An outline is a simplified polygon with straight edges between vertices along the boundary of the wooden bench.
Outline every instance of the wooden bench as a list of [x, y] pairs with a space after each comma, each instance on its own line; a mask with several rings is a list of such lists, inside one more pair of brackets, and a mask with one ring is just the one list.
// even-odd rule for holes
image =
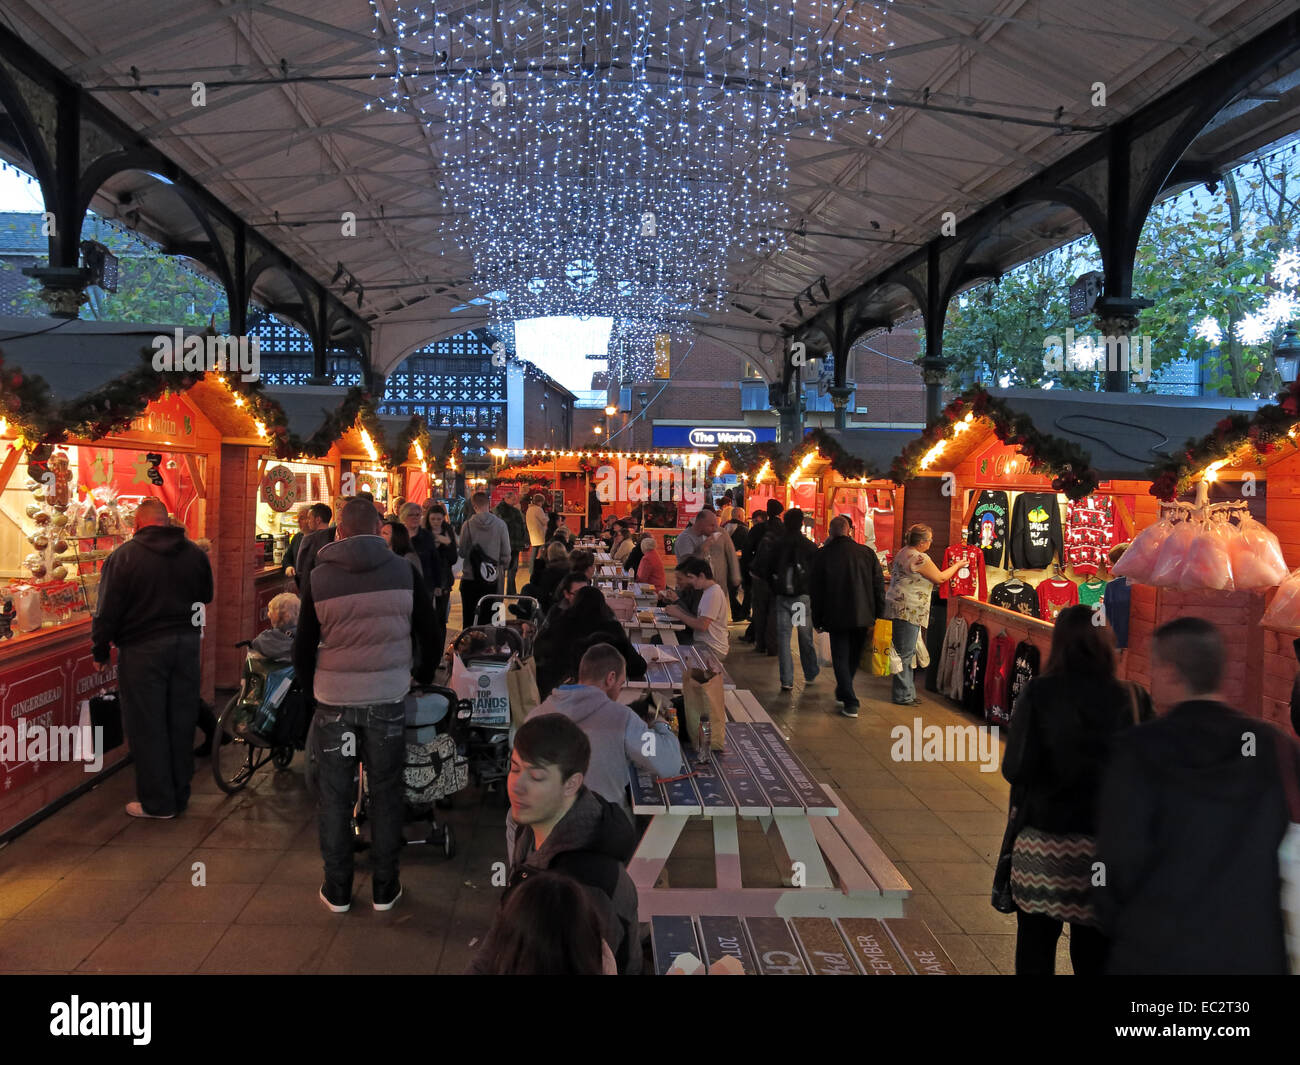
[[892, 919], [809, 917], [790, 918], [753, 916], [704, 915], [697, 918], [680, 915], [661, 915], [651, 918], [652, 949], [656, 975], [666, 975], [678, 957], [689, 952], [709, 966], [730, 955], [751, 975], [957, 975], [959, 971], [925, 924], [917, 919]]

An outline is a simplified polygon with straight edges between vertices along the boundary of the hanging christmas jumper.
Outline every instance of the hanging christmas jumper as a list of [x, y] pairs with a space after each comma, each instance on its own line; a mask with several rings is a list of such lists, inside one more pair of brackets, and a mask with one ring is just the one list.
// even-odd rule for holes
[[1019, 569], [1042, 569], [1047, 567], [1062, 550], [1062, 530], [1059, 505], [1055, 493], [1024, 492], [1018, 495], [1013, 508], [1009, 544], [1012, 567]]
[[1038, 596], [1033, 586], [1016, 578], [1000, 582], [991, 590], [989, 600], [991, 604], [1035, 618], [1040, 618]]
[[954, 617], [946, 629], [936, 682], [937, 691], [960, 703], [962, 695], [962, 678], [963, 658], [967, 636], [968, 624], [966, 620], [960, 617]]
[[1022, 641], [1016, 645], [1011, 672], [1011, 679], [1009, 691], [1009, 704], [1013, 715], [1016, 703], [1022, 691], [1039, 672], [1040, 664], [1040, 653], [1036, 645], [1028, 641]]
[[1068, 502], [1064, 539], [1063, 564], [1074, 568], [1075, 572], [1082, 575], [1093, 575], [1107, 565], [1108, 553], [1116, 541], [1114, 506], [1110, 497], [1103, 495], [1093, 495]]
[[1105, 592], [1107, 582], [1098, 578], [1094, 577], [1080, 583], [1078, 587], [1079, 603], [1091, 606], [1101, 602]]
[[976, 596], [982, 601], [987, 601], [988, 593], [985, 558], [980, 548], [966, 545], [952, 545], [945, 549], [942, 569], [946, 569], [959, 560], [966, 562], [957, 573], [940, 587], [939, 592], [941, 598], [955, 598], [961, 596]]
[[989, 641], [987, 628], [981, 622], [969, 625], [968, 637], [964, 654], [962, 673], [962, 707], [968, 712], [982, 717], [984, 712], [984, 680]]
[[1039, 583], [1037, 591], [1041, 619], [1054, 622], [1062, 610], [1079, 602], [1078, 587], [1074, 582], [1064, 578], [1050, 578]]
[[1000, 632], [991, 642], [984, 682], [985, 706], [985, 719], [989, 724], [1002, 725], [1009, 723], [1011, 705], [1009, 693], [1014, 647], [1014, 643], [1005, 632]]
[[1106, 621], [1114, 633], [1117, 647], [1123, 650], [1127, 647], [1131, 598], [1131, 587], [1126, 577], [1117, 577], [1106, 584], [1103, 599], [1103, 604]]
[[1009, 509], [1007, 493], [1003, 491], [982, 490], [978, 497], [967, 528], [967, 541], [982, 550], [986, 566], [999, 568], [1002, 564], [1007, 534]]

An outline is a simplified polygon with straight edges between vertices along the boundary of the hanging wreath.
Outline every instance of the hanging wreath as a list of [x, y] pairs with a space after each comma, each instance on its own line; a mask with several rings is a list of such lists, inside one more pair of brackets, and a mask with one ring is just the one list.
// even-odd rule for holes
[[283, 513], [291, 509], [298, 499], [295, 473], [288, 467], [283, 465], [277, 465], [268, 469], [262, 479], [262, 500], [268, 504], [274, 512]]
[[1232, 413], [1219, 421], [1212, 432], [1198, 440], [1189, 440], [1181, 453], [1153, 464], [1148, 471], [1151, 481], [1149, 493], [1161, 501], [1170, 502], [1193, 486], [1209, 465], [1238, 456], [1246, 448], [1257, 464], [1262, 466], [1264, 459], [1286, 445], [1296, 445], [1291, 433], [1300, 423], [1300, 381], [1296, 381], [1276, 395], [1277, 402], [1260, 407], [1254, 414]]
[[898, 484], [912, 480], [922, 474], [922, 460], [938, 443], [951, 441], [957, 434], [956, 423], [982, 418], [989, 422], [1000, 441], [1019, 449], [1029, 462], [1031, 471], [1040, 471], [1052, 476], [1052, 489], [1072, 499], [1080, 499], [1094, 492], [1099, 482], [1088, 452], [1078, 445], [1039, 431], [1028, 414], [1015, 411], [1003, 401], [992, 396], [981, 387], [976, 386], [954, 399], [894, 461], [890, 475]]

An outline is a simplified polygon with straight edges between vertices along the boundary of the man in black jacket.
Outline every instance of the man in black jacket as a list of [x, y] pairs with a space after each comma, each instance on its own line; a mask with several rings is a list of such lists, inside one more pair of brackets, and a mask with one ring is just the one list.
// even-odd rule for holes
[[213, 577], [206, 553], [187, 538], [184, 527], [170, 525], [166, 507], [159, 499], [147, 498], [136, 508], [134, 537], [117, 548], [104, 562], [91, 634], [93, 659], [101, 665], [109, 662], [111, 642], [118, 646], [118, 680], [123, 722], [135, 765], [138, 801], [126, 804], [126, 812], [133, 817], [169, 819], [184, 811], [188, 803], [194, 770], [194, 742], [200, 703], [200, 646], [206, 606], [213, 598]]
[[325, 544], [333, 542], [336, 536], [336, 526], [332, 524], [333, 516], [331, 509], [324, 504], [315, 504], [312, 509], [316, 522], [316, 528], [304, 536], [297, 549], [295, 567], [295, 580], [300, 591], [307, 589], [307, 577], [315, 563], [318, 552]]
[[810, 574], [817, 547], [802, 532], [804, 514], [801, 509], [793, 508], [783, 514], [781, 535], [764, 539], [755, 558], [753, 573], [764, 578], [772, 594], [771, 610], [775, 618], [776, 643], [781, 689], [788, 692], [793, 689], [793, 660], [790, 645], [792, 630], [797, 632], [801, 667], [807, 683], [813, 683], [821, 670], [816, 657], [810, 599]]
[[815, 628], [829, 633], [833, 669], [836, 679], [836, 701], [841, 704], [841, 715], [852, 718], [858, 717], [859, 702], [854, 689], [854, 680], [864, 648], [871, 635], [875, 622], [884, 612], [884, 583], [882, 570], [875, 552], [857, 543], [849, 536], [849, 519], [841, 514], [830, 521], [828, 541], [813, 558], [810, 586], [812, 617]]
[[767, 519], [755, 523], [749, 534], [741, 560], [742, 571], [747, 570], [751, 578], [750, 592], [752, 596], [751, 619], [751, 631], [756, 651], [770, 655], [776, 655], [775, 615], [772, 609], [772, 592], [770, 586], [756, 565], [757, 558], [767, 538], [780, 536], [781, 530], [780, 516], [785, 507], [773, 498], [766, 505]]
[[1109, 971], [1122, 974], [1287, 974], [1278, 851], [1290, 819], [1282, 775], [1300, 772], [1295, 744], [1264, 721], [1243, 715], [1227, 704], [1224, 692], [1225, 649], [1217, 628], [1202, 619], [1183, 616], [1155, 631], [1152, 648], [1152, 695], [1162, 717], [1124, 732], [1116, 741], [1100, 794], [1097, 854], [1105, 881], [1094, 888], [1097, 916], [1112, 939]]

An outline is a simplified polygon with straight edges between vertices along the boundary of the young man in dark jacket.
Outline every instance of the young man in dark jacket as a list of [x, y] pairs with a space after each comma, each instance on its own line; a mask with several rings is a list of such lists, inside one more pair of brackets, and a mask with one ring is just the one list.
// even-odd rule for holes
[[1283, 765], [1295, 777], [1300, 771], [1296, 748], [1289, 738], [1261, 720], [1243, 715], [1227, 704], [1224, 689], [1225, 648], [1217, 628], [1202, 619], [1183, 616], [1155, 631], [1152, 649], [1152, 696], [1162, 717], [1122, 733], [1114, 745], [1099, 802], [1097, 857], [1106, 881], [1093, 889], [1097, 914], [1112, 941], [1108, 971], [1121, 974], [1286, 974], [1288, 966], [1281, 905], [1278, 848], [1290, 821], [1283, 781]]
[[[614, 957], [619, 974], [637, 975], [641, 968], [641, 950], [638, 935], [637, 891], [625, 868], [636, 847], [636, 832], [624, 812], [586, 787], [584, 780], [591, 757], [590, 741], [580, 727], [561, 713], [533, 716], [517, 730], [508, 779], [511, 816], [516, 828], [509, 864], [507, 894], [531, 875], [547, 870], [570, 876], [586, 888], [601, 918], [603, 940]], [[489, 969], [495, 937], [490, 933], [469, 971], [484, 972]]]
[[814, 556], [810, 581], [810, 595], [814, 628], [829, 633], [833, 669], [836, 679], [836, 698], [843, 716], [857, 718], [860, 704], [854, 689], [854, 680], [864, 648], [872, 633], [876, 619], [884, 615], [884, 582], [882, 570], [875, 551], [856, 543], [849, 534], [849, 520], [841, 515], [830, 520], [828, 541]]
[[159, 499], [147, 498], [136, 508], [134, 537], [114, 550], [104, 562], [96, 611], [91, 628], [93, 660], [102, 666], [110, 660], [110, 643], [118, 645], [119, 694], [124, 727], [135, 765], [137, 800], [126, 805], [126, 812], [133, 817], [169, 819], [186, 810], [194, 771], [194, 742], [200, 703], [200, 650], [205, 607], [213, 599], [213, 577], [206, 553], [187, 538], [184, 527], [170, 525], [165, 505]]
[[812, 563], [816, 553], [816, 546], [802, 533], [803, 511], [793, 507], [783, 514], [781, 536], [766, 538], [756, 555], [753, 569], [755, 574], [763, 577], [772, 593], [772, 609], [776, 625], [776, 648], [782, 692], [787, 692], [793, 689], [793, 662], [790, 640], [792, 630], [797, 631], [801, 666], [806, 683], [812, 683], [821, 672], [816, 656], [809, 594]]
[[746, 542], [746, 549], [742, 556], [742, 567], [747, 553], [752, 595], [751, 630], [756, 651], [770, 655], [776, 655], [775, 615], [772, 608], [773, 593], [758, 563], [758, 557], [769, 540], [781, 536], [782, 525], [779, 519], [784, 508], [776, 499], [768, 500], [766, 507], [767, 517], [765, 521], [755, 523]]
[[304, 587], [294, 647], [294, 668], [302, 688], [315, 699], [314, 746], [319, 768], [321, 846], [325, 877], [319, 896], [331, 912], [347, 912], [352, 900], [353, 848], [350, 815], [356, 796], [354, 773], [358, 756], [366, 766], [372, 831], [373, 903], [375, 910], [390, 910], [402, 895], [398, 865], [404, 814], [400, 783], [405, 751], [404, 699], [413, 676], [421, 683], [431, 682], [436, 664], [434, 609], [414, 566], [393, 552], [378, 533], [379, 519], [372, 503], [358, 496], [348, 501], [340, 514], [337, 540], [323, 547]]
[[316, 557], [321, 547], [335, 539], [336, 529], [332, 523], [333, 511], [324, 504], [315, 504], [311, 509], [315, 528], [304, 536], [296, 551], [294, 576], [300, 592], [307, 587], [307, 577], [315, 563]]
[[506, 594], [517, 595], [516, 578], [521, 553], [529, 548], [529, 534], [524, 515], [518, 506], [519, 499], [518, 492], [508, 491], [493, 512], [498, 517], [505, 523], [508, 534], [511, 554], [506, 576]]

